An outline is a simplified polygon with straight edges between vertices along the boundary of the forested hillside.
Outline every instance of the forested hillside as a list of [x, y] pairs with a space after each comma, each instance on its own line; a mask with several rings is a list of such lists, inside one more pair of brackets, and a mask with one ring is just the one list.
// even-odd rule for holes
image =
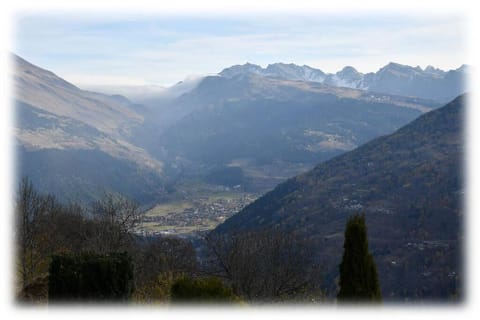
[[374, 256], [379, 266], [379, 274], [384, 298], [399, 298], [416, 297], [425, 299], [446, 298], [457, 294], [461, 272], [459, 247], [462, 241], [461, 228], [463, 219], [461, 202], [464, 192], [462, 172], [462, 158], [464, 153], [462, 127], [465, 97], [461, 96], [440, 109], [428, 113], [390, 135], [376, 139], [352, 151], [319, 165], [312, 170], [287, 181], [253, 203], [215, 229], [214, 233], [229, 234], [261, 229], [279, 228], [287, 232], [298, 232], [309, 235], [318, 247], [318, 258], [328, 266], [326, 272], [333, 290], [341, 249], [342, 229], [348, 216], [357, 212], [365, 212]]

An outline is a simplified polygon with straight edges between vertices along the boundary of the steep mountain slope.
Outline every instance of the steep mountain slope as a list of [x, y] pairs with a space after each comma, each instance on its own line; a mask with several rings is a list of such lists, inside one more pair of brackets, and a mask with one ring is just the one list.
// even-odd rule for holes
[[257, 65], [248, 63], [243, 65], [236, 65], [225, 69], [218, 74], [229, 78], [241, 75], [251, 74], [287, 80], [296, 80], [317, 82], [337, 87], [344, 87], [394, 95], [409, 96], [435, 100], [444, 103], [465, 92], [465, 79], [468, 69], [465, 65], [457, 69], [446, 72], [428, 65], [424, 70], [419, 67], [413, 67], [396, 63], [390, 63], [374, 73], [362, 74], [349, 65], [335, 74], [328, 74], [318, 69], [292, 64], [275, 63], [263, 68]]
[[136, 200], [142, 205], [155, 203], [164, 192], [164, 181], [163, 177], [149, 170], [140, 168], [134, 163], [117, 158], [96, 149], [57, 149], [53, 148], [29, 151], [20, 145], [16, 151], [17, 160], [16, 167], [19, 177], [28, 176], [38, 190], [54, 194], [62, 201], [67, 202], [72, 201], [89, 202], [103, 196], [104, 192], [115, 192]]
[[370, 242], [379, 270], [380, 281], [384, 299], [439, 299], [458, 298], [460, 288], [459, 279], [462, 271], [460, 258], [462, 209], [461, 200], [463, 194], [462, 167], [463, 148], [462, 123], [465, 97], [459, 97], [442, 108], [427, 113], [390, 135], [378, 138], [354, 150], [323, 163], [306, 173], [286, 181], [217, 227], [215, 233], [233, 233], [256, 229], [277, 227], [309, 235], [318, 248], [318, 258], [325, 263], [326, 286], [333, 296], [336, 289], [334, 280], [338, 274], [338, 266], [342, 252], [343, 230], [346, 220], [352, 213], [364, 212], [366, 216]]
[[17, 100], [42, 110], [56, 115], [70, 118], [87, 124], [104, 132], [112, 134], [118, 134], [122, 129], [126, 130], [129, 125], [141, 123], [144, 119], [140, 115], [130, 108], [128, 100], [120, 101], [114, 97], [81, 90], [57, 76], [51, 72], [32, 65], [18, 56], [14, 56], [15, 63], [14, 74], [14, 80]]
[[[94, 193], [84, 186], [92, 186], [98, 183], [95, 190], [101, 189], [117, 191], [121, 188], [112, 184], [108, 178], [130, 176], [135, 172], [140, 176], [154, 175], [159, 179], [162, 173], [162, 163], [142, 148], [133, 143], [132, 131], [143, 124], [144, 120], [139, 111], [139, 106], [133, 104], [123, 96], [110, 96], [82, 90], [60, 78], [51, 72], [35, 66], [17, 56], [13, 56], [15, 65], [13, 78], [15, 86], [15, 140], [18, 145], [18, 176], [32, 176], [33, 182], [47, 192], [56, 190], [58, 195], [75, 191], [81, 200], [89, 200]], [[65, 159], [63, 165], [69, 166], [73, 173], [75, 167], [88, 164], [89, 169], [81, 172], [104, 172], [100, 175], [63, 175], [55, 171], [58, 161], [52, 161], [54, 154], [57, 159]], [[153, 200], [153, 191], [159, 188], [146, 182], [149, 178], [145, 182], [145, 187], [130, 186], [139, 190], [152, 189], [148, 192]], [[103, 157], [112, 158], [111, 168], [107, 169], [105, 162], [95, 160]], [[36, 174], [39, 168], [50, 168], [41, 174]], [[103, 180], [99, 177], [110, 171], [110, 176], [106, 175]], [[121, 166], [125, 170], [114, 170], [117, 165]], [[67, 156], [63, 154], [75, 154], [75, 157]]]

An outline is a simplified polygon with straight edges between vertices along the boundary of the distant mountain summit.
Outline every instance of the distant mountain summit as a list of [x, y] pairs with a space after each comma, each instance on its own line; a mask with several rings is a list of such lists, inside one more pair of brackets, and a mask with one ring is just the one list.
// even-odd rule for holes
[[320, 70], [305, 65], [303, 66], [299, 66], [292, 63], [288, 64], [282, 63], [269, 64], [266, 68], [250, 63], [247, 63], [243, 65], [236, 65], [225, 69], [219, 73], [222, 76], [229, 78], [241, 75], [252, 74], [288, 80], [294, 80], [318, 82], [322, 83], [326, 76], [326, 74]]
[[340, 71], [334, 74], [329, 74], [325, 79], [323, 83], [328, 85], [340, 87], [345, 87], [359, 89], [368, 89], [363, 82], [363, 75], [354, 68], [350, 66], [346, 66]]
[[439, 101], [446, 101], [451, 99], [460, 94], [465, 92], [465, 84], [466, 68], [462, 68], [445, 72], [430, 66], [423, 70], [419, 67], [412, 67], [395, 63], [390, 63], [375, 73], [369, 73], [364, 76], [364, 88], [376, 92], [388, 92], [392, 94], [421, 97], [432, 99]]
[[327, 74], [320, 70], [305, 65], [301, 66], [290, 64], [279, 63], [271, 64], [264, 68], [255, 64], [247, 63], [243, 65], [236, 65], [225, 69], [218, 74], [229, 79], [242, 75], [252, 74], [288, 80], [317, 82], [337, 87], [344, 87], [382, 93], [416, 97], [444, 102], [452, 99], [465, 91], [464, 77], [468, 71], [468, 67], [464, 65], [457, 69], [448, 71], [444, 71], [429, 65], [424, 69], [391, 62], [374, 73], [361, 73], [351, 66], [347, 66], [335, 74]]

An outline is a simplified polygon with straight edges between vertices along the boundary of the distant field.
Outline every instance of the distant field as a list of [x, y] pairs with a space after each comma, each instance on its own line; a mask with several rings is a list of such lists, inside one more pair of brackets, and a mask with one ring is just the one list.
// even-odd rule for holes
[[191, 233], [197, 231], [209, 230], [209, 228], [203, 227], [204, 228], [193, 226], [187, 226], [183, 227], [177, 226], [163, 226], [159, 225], [156, 223], [145, 223], [143, 226], [143, 230], [149, 233], [153, 232], [157, 232], [166, 233], [169, 231], [173, 231], [172, 234], [186, 234]]
[[208, 204], [221, 200], [231, 200], [238, 199], [246, 195], [246, 193], [240, 192], [219, 192], [205, 196], [199, 195], [188, 200], [177, 200], [165, 203], [158, 204], [154, 207], [146, 212], [146, 216], [165, 216], [169, 213], [182, 213], [185, 209], [195, 207], [194, 202], [199, 201], [203, 203]]
[[157, 232], [166, 233], [169, 231], [173, 231], [172, 234], [187, 234], [195, 232], [210, 230], [214, 229], [218, 224], [218, 222], [210, 221], [204, 225], [188, 226], [164, 225], [160, 225], [155, 222], [149, 222], [143, 223], [142, 227], [143, 231], [149, 232]]
[[[172, 201], [159, 204], [146, 212], [146, 218], [155, 220], [143, 222], [141, 229], [146, 232], [157, 232], [166, 233], [170, 231], [173, 234], [184, 234], [214, 229], [217, 225], [236, 212], [232, 207], [236, 209], [235, 204], [246, 204], [252, 200], [254, 195], [242, 192], [228, 191], [215, 191], [208, 193], [203, 190], [197, 190], [186, 200], [172, 199]], [[229, 209], [226, 211], [222, 211], [215, 213], [215, 210], [219, 210], [219, 207]], [[185, 209], [193, 209], [194, 213], [190, 210], [185, 214]], [[249, 196], [249, 200], [244, 199]]]
[[146, 216], [164, 216], [171, 212], [177, 213], [184, 212], [182, 211], [193, 206], [193, 203], [189, 201], [174, 201], [176, 202], [171, 202], [167, 203], [159, 204], [154, 207], [146, 212]]

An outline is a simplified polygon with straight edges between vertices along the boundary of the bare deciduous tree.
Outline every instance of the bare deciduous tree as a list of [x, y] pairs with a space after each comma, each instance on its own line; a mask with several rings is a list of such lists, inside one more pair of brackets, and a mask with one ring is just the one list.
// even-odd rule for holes
[[17, 196], [15, 209], [16, 219], [16, 229], [19, 271], [21, 280], [21, 287], [27, 286], [33, 280], [38, 265], [43, 259], [42, 250], [39, 239], [43, 226], [42, 219], [57, 208], [57, 203], [54, 197], [49, 195], [41, 195], [35, 190], [31, 181], [27, 178], [23, 178], [20, 183]]
[[99, 252], [103, 253], [123, 251], [128, 251], [131, 245], [132, 235], [136, 228], [142, 221], [144, 214], [140, 211], [137, 203], [124, 197], [111, 194], [105, 194], [101, 200], [95, 202], [92, 207], [92, 214], [95, 221], [99, 222], [97, 234], [93, 234], [92, 241]]
[[173, 237], [158, 236], [138, 239], [136, 247], [138, 249], [135, 253], [135, 272], [136, 276], [135, 281], [138, 288], [155, 285], [160, 275], [168, 274], [174, 277], [186, 274], [193, 275], [196, 273], [198, 267], [194, 248], [190, 242], [181, 238]]
[[209, 234], [207, 238], [208, 243], [215, 255], [224, 274], [231, 282], [236, 293], [250, 300], [280, 300], [293, 297], [298, 297], [310, 292], [318, 292], [320, 268], [318, 263], [314, 259], [315, 255], [307, 241], [293, 234], [288, 234], [277, 230], [248, 232], [231, 236]]

